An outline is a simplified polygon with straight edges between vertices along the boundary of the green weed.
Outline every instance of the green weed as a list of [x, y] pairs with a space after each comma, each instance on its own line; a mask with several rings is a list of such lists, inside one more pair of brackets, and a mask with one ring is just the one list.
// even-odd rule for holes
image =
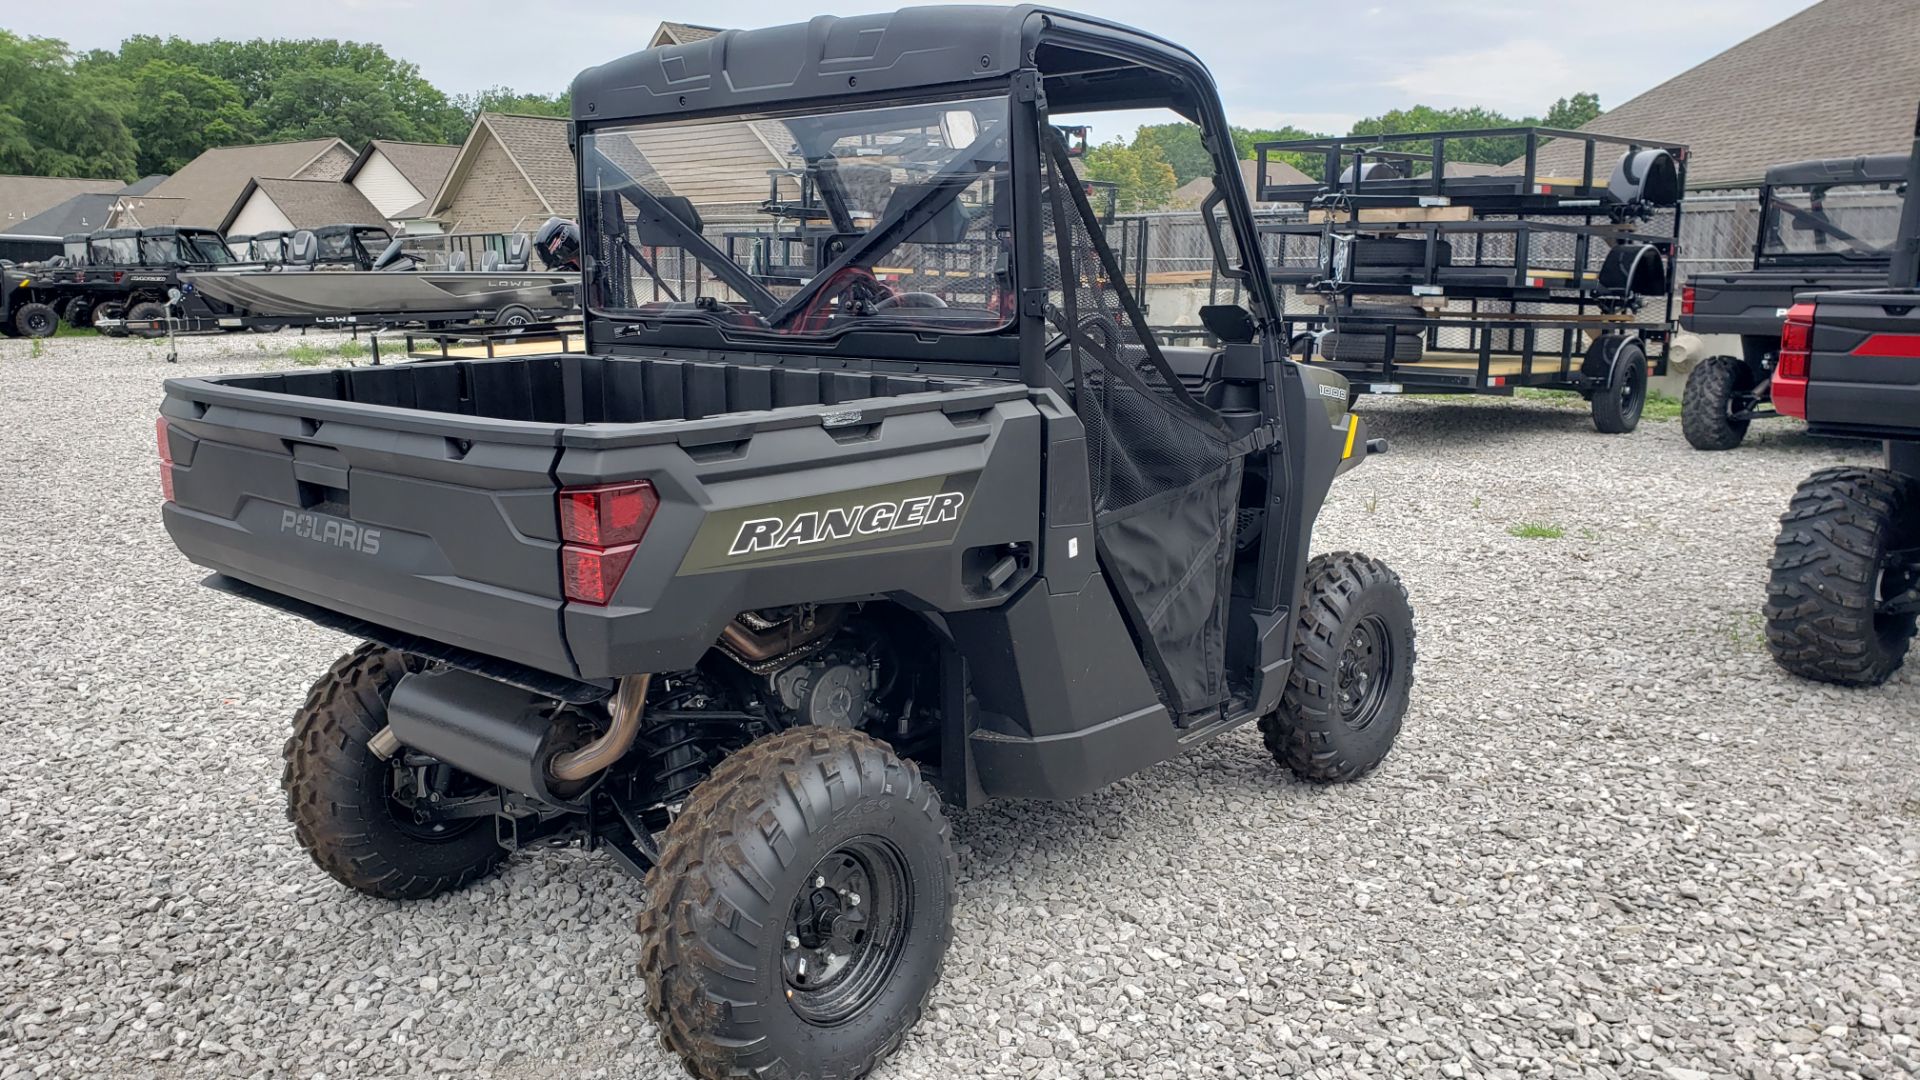
[[1562, 539], [1565, 534], [1564, 528], [1556, 525], [1527, 522], [1511, 525], [1506, 532], [1515, 537], [1529, 539]]

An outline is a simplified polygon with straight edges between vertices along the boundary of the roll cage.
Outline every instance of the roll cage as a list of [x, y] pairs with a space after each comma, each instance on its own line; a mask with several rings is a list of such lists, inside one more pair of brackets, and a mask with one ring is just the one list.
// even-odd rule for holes
[[[1203, 206], [1222, 272], [1242, 283], [1257, 330], [1273, 334], [1278, 307], [1260, 264], [1253, 219], [1223, 110], [1206, 67], [1189, 51], [1152, 35], [1097, 19], [1025, 5], [1012, 8], [934, 7], [748, 31], [726, 31], [707, 41], [648, 50], [584, 72], [574, 83], [571, 137], [580, 165], [582, 228], [589, 236], [598, 230], [596, 191], [606, 164], [586, 137], [620, 127], [710, 119], [804, 117], [826, 138], [832, 127], [817, 118], [837, 110], [916, 104], [954, 95], [1006, 94], [1011, 105], [1006, 134], [1011, 145], [1010, 256], [1013, 319], [1005, 332], [908, 334], [853, 328], [824, 340], [792, 340], [755, 333], [753, 327], [690, 319], [619, 319], [593, 313], [588, 334], [597, 347], [667, 346], [840, 355], [875, 362], [986, 364], [1035, 386], [1047, 384], [1047, 355], [1060, 336], [1050, 325], [1041, 268], [1049, 266], [1048, 236], [1044, 236], [1042, 175], [1051, 116], [1164, 107], [1198, 124], [1211, 157], [1216, 191]], [[633, 184], [629, 202], [642, 210], [645, 226], [712, 261], [711, 270], [757, 314], [771, 321], [787, 319], [825, 288], [833, 270], [859, 266], [860, 259], [921, 224], [954, 194], [937, 178], [808, 278], [797, 295], [778, 301], [701, 231], [674, 199]], [[846, 227], [844, 200], [825, 173], [820, 195], [825, 216], [836, 227]], [[589, 248], [584, 261], [589, 296], [599, 275], [617, 272]], [[804, 129], [795, 133], [804, 156], [809, 154]], [[642, 258], [639, 273], [655, 272]]]

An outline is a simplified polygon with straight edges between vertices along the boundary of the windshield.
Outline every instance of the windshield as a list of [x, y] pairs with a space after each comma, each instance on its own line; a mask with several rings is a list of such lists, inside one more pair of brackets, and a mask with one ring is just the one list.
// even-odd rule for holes
[[232, 252], [216, 233], [181, 233], [178, 238], [185, 261], [198, 264], [225, 264], [235, 261]]
[[95, 238], [90, 241], [91, 261], [94, 265], [119, 266], [135, 266], [140, 264], [140, 240], [136, 235], [111, 238]]
[[1768, 255], [1820, 255], [1859, 258], [1885, 257], [1896, 240], [1902, 197], [1895, 185], [1864, 184], [1850, 185], [1775, 187], [1767, 189], [1763, 218], [1762, 253]]
[[740, 120], [603, 129], [583, 137], [581, 151], [587, 198], [583, 210], [589, 305], [599, 314], [645, 320], [685, 320], [780, 336], [827, 337], [852, 329], [993, 332], [1009, 325], [1014, 309], [1008, 100], [999, 96], [762, 120]]

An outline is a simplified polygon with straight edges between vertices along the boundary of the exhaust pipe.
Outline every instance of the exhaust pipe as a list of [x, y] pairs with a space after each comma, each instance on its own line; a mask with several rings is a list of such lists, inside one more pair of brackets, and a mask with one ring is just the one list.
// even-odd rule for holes
[[586, 780], [619, 760], [631, 747], [640, 730], [645, 699], [652, 677], [651, 673], [622, 677], [611, 706], [611, 723], [606, 733], [580, 749], [556, 754], [548, 762], [547, 771], [555, 779], [565, 782]]

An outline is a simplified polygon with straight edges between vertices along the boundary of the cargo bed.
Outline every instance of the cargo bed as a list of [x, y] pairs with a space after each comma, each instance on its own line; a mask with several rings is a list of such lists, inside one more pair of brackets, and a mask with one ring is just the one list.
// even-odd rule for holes
[[[164, 510], [167, 529], [190, 559], [241, 582], [381, 627], [574, 679], [692, 665], [734, 613], [727, 573], [688, 573], [702, 546], [731, 508], [891, 486], [905, 490], [978, 479], [1009, 424], [1036, 440], [1038, 423], [1024, 386], [932, 377], [662, 358], [547, 355], [169, 380], [161, 433], [174, 496]], [[660, 503], [640, 554], [606, 607], [569, 602], [563, 586], [557, 495], [561, 488], [639, 479], [650, 481]], [[875, 555], [858, 576], [823, 563], [822, 577], [844, 572], [849, 595], [890, 587], [931, 593], [940, 584], [893, 580], [887, 556]], [[971, 515], [965, 523], [1002, 541], [1031, 538], [1033, 527]], [[1038, 483], [1009, 476], [1002, 482], [1011, 495]], [[674, 617], [647, 617], [665, 605]]]

